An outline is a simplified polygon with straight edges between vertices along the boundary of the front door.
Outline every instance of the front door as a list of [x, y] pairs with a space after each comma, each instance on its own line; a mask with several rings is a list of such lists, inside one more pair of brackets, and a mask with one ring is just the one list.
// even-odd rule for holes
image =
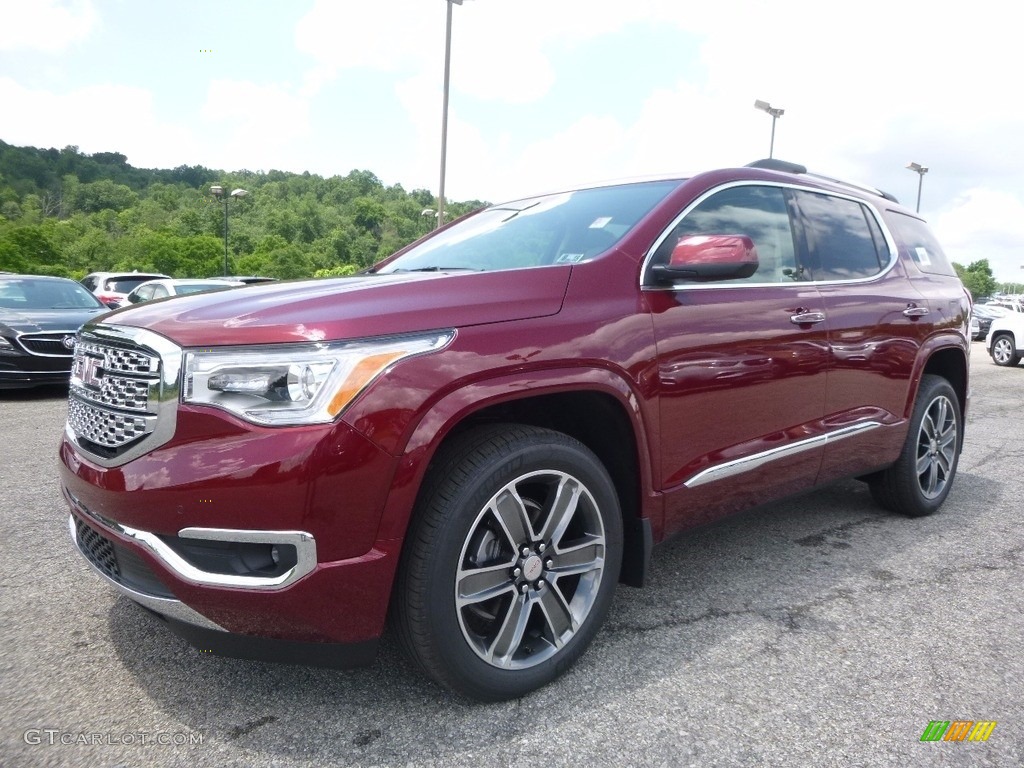
[[696, 234], [746, 235], [754, 241], [760, 265], [751, 278], [707, 283], [679, 281], [669, 286], [646, 285], [645, 294], [652, 317], [658, 356], [661, 448], [660, 487], [665, 492], [665, 531], [670, 534], [751, 505], [812, 486], [822, 458], [828, 352], [827, 327], [822, 299], [798, 262], [787, 190], [767, 184], [738, 184], [711, 191], [683, 213], [656, 249], [651, 263], [665, 263], [679, 237]]

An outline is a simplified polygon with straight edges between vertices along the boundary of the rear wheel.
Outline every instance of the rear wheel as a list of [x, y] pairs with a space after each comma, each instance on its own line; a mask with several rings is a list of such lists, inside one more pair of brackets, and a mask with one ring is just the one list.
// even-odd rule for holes
[[960, 450], [962, 430], [962, 418], [957, 394], [946, 379], [931, 374], [923, 376], [903, 449], [896, 463], [887, 469], [872, 476], [868, 481], [873, 498], [881, 507], [913, 517], [930, 515], [939, 509], [949, 492], [955, 476]]
[[1017, 353], [1013, 336], [1009, 334], [1001, 334], [994, 339], [991, 351], [991, 355], [996, 365], [1001, 366], [1016, 366], [1020, 360], [1020, 356]]
[[452, 689], [475, 699], [494, 701], [522, 696], [562, 674], [584, 651], [606, 616], [617, 581], [621, 562], [622, 526], [617, 496], [609, 476], [597, 458], [583, 445], [564, 434], [526, 426], [500, 425], [470, 431], [448, 447], [432, 467], [407, 544], [398, 579], [394, 613], [399, 637], [407, 650], [431, 677]]

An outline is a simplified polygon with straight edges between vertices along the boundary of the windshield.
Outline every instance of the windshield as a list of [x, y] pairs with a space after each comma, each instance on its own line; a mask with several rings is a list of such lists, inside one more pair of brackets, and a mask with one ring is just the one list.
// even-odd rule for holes
[[471, 270], [476, 271], [492, 271], [586, 261], [611, 248], [648, 212], [678, 186], [679, 181], [658, 181], [590, 189], [533, 198], [494, 206], [468, 218], [422, 243], [374, 272]]
[[143, 283], [155, 279], [160, 279], [159, 275], [141, 275], [137, 276], [126, 276], [109, 279], [104, 283], [104, 289], [109, 292], [124, 293], [129, 293]]
[[106, 308], [95, 296], [78, 283], [72, 281], [37, 279], [0, 280], [0, 307], [12, 309], [27, 310], [78, 309]]

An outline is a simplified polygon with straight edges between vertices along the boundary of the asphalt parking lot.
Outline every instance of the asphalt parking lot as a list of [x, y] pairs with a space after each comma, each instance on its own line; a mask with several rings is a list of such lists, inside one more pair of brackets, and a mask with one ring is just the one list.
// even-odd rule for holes
[[[0, 443], [3, 493], [0, 499], [0, 764], [7, 766], [648, 766], [1018, 766], [1024, 763], [1024, 530], [1021, 507], [1024, 485], [1024, 368], [996, 368], [977, 342], [972, 355], [973, 396], [957, 483], [943, 509], [934, 517], [910, 521], [876, 509], [864, 485], [853, 481], [762, 508], [674, 541], [655, 552], [650, 585], [641, 591], [620, 586], [608, 623], [580, 664], [552, 685], [520, 701], [494, 705], [470, 704], [425, 681], [389, 642], [372, 668], [341, 671], [231, 660], [200, 653], [166, 631], [160, 623], [105, 586], [73, 551], [67, 533], [67, 512], [56, 483], [55, 452], [65, 415], [64, 392], [0, 393]], [[922, 733], [931, 721], [996, 721], [986, 742], [921, 742]]]

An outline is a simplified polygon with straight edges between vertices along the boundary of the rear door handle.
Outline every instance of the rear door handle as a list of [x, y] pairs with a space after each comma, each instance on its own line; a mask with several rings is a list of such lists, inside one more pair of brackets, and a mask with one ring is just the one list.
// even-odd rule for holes
[[922, 317], [929, 314], [929, 309], [925, 307], [920, 307], [911, 305], [907, 309], [903, 310], [903, 315], [910, 318]]
[[809, 324], [814, 324], [822, 322], [827, 318], [823, 312], [805, 311], [791, 316], [791, 322], [798, 325]]

